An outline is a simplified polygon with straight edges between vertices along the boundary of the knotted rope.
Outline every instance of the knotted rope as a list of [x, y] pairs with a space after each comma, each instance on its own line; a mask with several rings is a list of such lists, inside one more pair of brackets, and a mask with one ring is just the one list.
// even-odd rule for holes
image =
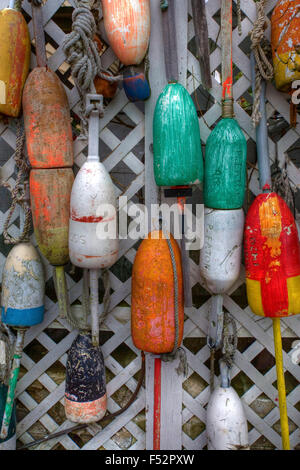
[[[3, 233], [5, 244], [16, 244], [23, 241], [27, 241], [29, 238], [29, 234], [31, 226], [31, 212], [28, 200], [27, 192], [29, 171], [30, 167], [26, 160], [24, 151], [25, 137], [25, 132], [21, 120], [19, 120], [17, 129], [16, 148], [14, 156], [16, 166], [18, 170], [16, 182], [13, 189], [8, 182], [2, 182], [2, 186], [8, 188], [11, 193], [12, 201], [7, 218], [4, 224]], [[8, 228], [17, 204], [21, 206], [25, 213], [25, 220], [23, 229], [19, 237], [15, 238], [8, 234]]]
[[263, 79], [267, 81], [272, 80], [274, 72], [273, 66], [268, 57], [271, 51], [271, 47], [266, 41], [264, 34], [267, 24], [268, 19], [265, 13], [266, 0], [260, 0], [256, 2], [257, 18], [250, 33], [251, 42], [252, 42], [251, 48], [254, 54], [256, 63], [256, 71], [255, 90], [253, 90], [254, 99], [252, 115], [251, 119], [254, 126], [257, 126], [261, 118], [261, 114], [259, 110], [260, 104], [261, 83]]
[[179, 315], [178, 292], [178, 279], [176, 263], [175, 256], [171, 241], [166, 232], [162, 229], [164, 237], [167, 242], [172, 264], [173, 275], [174, 293], [174, 311], [175, 333], [174, 346], [172, 351], [169, 353], [161, 354], [161, 359], [165, 362], [170, 362], [177, 358], [181, 359], [180, 360], [179, 365], [176, 370], [177, 370], [178, 375], [184, 374], [184, 376], [188, 376], [188, 370], [186, 354], [183, 348], [179, 347], [178, 349], [179, 329]]

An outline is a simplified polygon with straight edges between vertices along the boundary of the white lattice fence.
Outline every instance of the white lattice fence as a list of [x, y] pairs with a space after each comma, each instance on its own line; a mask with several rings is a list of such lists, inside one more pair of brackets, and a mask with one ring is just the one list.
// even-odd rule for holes
[[[21, 375], [17, 390], [19, 417], [17, 432], [20, 443], [29, 443], [40, 434], [53, 432], [72, 426], [64, 419], [63, 404], [66, 354], [76, 334], [64, 320], [58, 318], [58, 307], [53, 290], [52, 269], [43, 258], [46, 274], [46, 315], [43, 323], [30, 329], [26, 336]], [[161, 39], [159, 32], [159, 0], [151, 0], [152, 28], [150, 55], [150, 70], [152, 97], [145, 107], [129, 103], [122, 89], [107, 106], [100, 127], [101, 148], [105, 166], [111, 173], [119, 196], [127, 196], [131, 203], [145, 199], [147, 205], [160, 199], [153, 181], [151, 145], [152, 141], [152, 115], [156, 98], [164, 84]], [[238, 322], [239, 345], [232, 374], [232, 381], [243, 400], [249, 425], [249, 440], [253, 448], [268, 447], [281, 448], [278, 405], [271, 320], [254, 317], [245, 301], [244, 269], [229, 296], [224, 296], [224, 306]], [[131, 286], [130, 269], [136, 253], [135, 240], [121, 240], [118, 265], [110, 269], [110, 277], [112, 289], [111, 310], [102, 332], [103, 350], [107, 372], [108, 410], [114, 412], [136, 387], [140, 362], [139, 351], [133, 346], [130, 333], [130, 294]], [[186, 310], [184, 343], [189, 365], [189, 377], [184, 380], [182, 390], [182, 434], [180, 438], [183, 448], [198, 450], [206, 447], [205, 410], [209, 397], [209, 351], [205, 339], [208, 323], [209, 296], [200, 277], [197, 254], [191, 254], [191, 276], [195, 308]], [[90, 425], [86, 431], [64, 436], [39, 446], [43, 449], [124, 449], [137, 450], [146, 448], [146, 435], [143, 419], [147, 397], [151, 396], [152, 390], [143, 388], [134, 404], [124, 413], [102, 429], [97, 425]], [[198, 61], [193, 54], [194, 29], [190, 2], [176, 0], [180, 61], [181, 80], [201, 107], [202, 113], [199, 118], [202, 143], [205, 144], [212, 126], [221, 116], [221, 86], [213, 77], [213, 87], [209, 92], [202, 87]], [[249, 155], [251, 156], [251, 140], [255, 142], [255, 134], [249, 115], [242, 106], [243, 100], [250, 100], [250, 65], [247, 53], [247, 36], [256, 17], [254, 0], [240, 0], [243, 16], [241, 37], [235, 27], [233, 34], [233, 58], [238, 74], [234, 85], [235, 113], [249, 143]], [[48, 0], [43, 7], [43, 14], [50, 68], [58, 73], [65, 86], [75, 123], [79, 107], [79, 96], [72, 84], [62, 48], [64, 33], [56, 22], [57, 12], [62, 6], [71, 18], [73, 1]], [[293, 448], [300, 443], [300, 416], [298, 403], [300, 368], [293, 364], [285, 351], [284, 360], [288, 382], [288, 411], [291, 422], [291, 444]], [[1, 155], [1, 178], [13, 184], [15, 180], [13, 153], [15, 146], [15, 121], [0, 123], [0, 137], [8, 155]], [[221, 61], [219, 29], [220, 0], [208, 0], [207, 5], [208, 27], [212, 50], [210, 58], [212, 72], [219, 70]], [[267, 111], [270, 118], [276, 110], [289, 122], [288, 97], [277, 92], [271, 84], [267, 86]], [[67, 273], [70, 302], [75, 303], [81, 300], [82, 284], [81, 273], [77, 269], [74, 274], [69, 267]], [[296, 129], [288, 130], [276, 141], [280, 160], [299, 138], [300, 128], [299, 123]], [[297, 317], [281, 321], [285, 338], [300, 338], [300, 323]], [[76, 139], [74, 143], [76, 169], [85, 161], [87, 143]], [[291, 181], [297, 186], [300, 182], [300, 174], [293, 163], [288, 163], [288, 170]], [[117, 61], [109, 46], [102, 56], [104, 66], [109, 67]], [[249, 188], [255, 196], [259, 191], [257, 172], [252, 172]], [[13, 236], [18, 234], [19, 215], [16, 210], [9, 231]], [[32, 36], [31, 8], [29, 2], [24, 0], [23, 6]], [[1, 229], [7, 214], [8, 207], [2, 201], [1, 212]], [[3, 244], [0, 260], [2, 270], [8, 250]], [[275, 159], [275, 142], [269, 137], [271, 160]], [[102, 38], [107, 41], [101, 19], [98, 27]], [[269, 14], [277, 1], [270, 0], [266, 8]], [[37, 63], [32, 52], [32, 68]], [[2, 0], [0, 7], [6, 6], [8, 1]]]

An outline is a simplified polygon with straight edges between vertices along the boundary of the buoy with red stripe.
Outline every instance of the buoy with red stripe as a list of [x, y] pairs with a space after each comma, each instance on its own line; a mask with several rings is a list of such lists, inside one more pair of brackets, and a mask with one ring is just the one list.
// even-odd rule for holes
[[98, 421], [105, 415], [107, 401], [106, 388], [105, 369], [103, 356], [100, 347], [95, 347], [92, 343], [91, 335], [81, 331], [74, 341], [68, 353], [66, 368], [65, 409], [66, 417], [71, 421], [77, 423], [90, 423]]
[[81, 167], [75, 179], [72, 189], [70, 207], [69, 236], [69, 247], [70, 259], [75, 266], [90, 269], [91, 306], [92, 322], [92, 339], [95, 346], [99, 345], [98, 291], [98, 270], [112, 266], [117, 260], [118, 254], [117, 214], [115, 190], [109, 174], [99, 159], [99, 115], [103, 107], [103, 97], [99, 95], [87, 95], [87, 109], [91, 107], [89, 122], [89, 144], [87, 161]]
[[64, 269], [64, 265], [69, 261], [68, 246], [68, 230], [70, 193], [74, 177], [72, 169], [73, 161], [73, 142], [69, 107], [66, 92], [58, 77], [47, 66], [45, 43], [42, 14], [42, 6], [35, 6], [32, 1], [32, 9], [34, 32], [36, 44], [37, 66], [30, 74], [25, 85], [23, 97], [23, 105], [27, 152], [32, 168], [30, 175], [30, 192], [32, 215], [35, 236], [41, 252], [55, 268], [57, 293], [58, 301], [61, 314], [66, 317], [68, 301]]
[[29, 32], [27, 24], [21, 12], [14, 10], [15, 0], [10, 0], [9, 7], [0, 11], [0, 113], [13, 117], [18, 117], [21, 109], [22, 97], [23, 88], [29, 71], [31, 45]]

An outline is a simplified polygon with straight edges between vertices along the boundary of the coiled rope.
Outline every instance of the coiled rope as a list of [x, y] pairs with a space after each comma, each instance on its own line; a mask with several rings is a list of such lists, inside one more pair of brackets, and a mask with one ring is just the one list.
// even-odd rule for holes
[[251, 48], [254, 54], [256, 63], [256, 71], [255, 90], [253, 90], [253, 94], [254, 98], [253, 103], [253, 109], [251, 118], [254, 126], [256, 127], [260, 121], [261, 117], [261, 114], [259, 110], [260, 104], [260, 96], [262, 79], [268, 81], [272, 80], [274, 73], [273, 65], [269, 59], [268, 59], [271, 49], [264, 36], [264, 32], [267, 26], [268, 19], [265, 13], [266, 0], [260, 0], [256, 2], [257, 18], [250, 33], [251, 42], [252, 42]]

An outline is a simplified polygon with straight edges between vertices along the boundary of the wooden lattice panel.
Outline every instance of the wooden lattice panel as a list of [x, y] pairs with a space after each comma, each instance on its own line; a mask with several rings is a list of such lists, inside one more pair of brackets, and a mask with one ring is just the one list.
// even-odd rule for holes
[[[107, 104], [100, 128], [102, 159], [107, 169], [111, 173], [118, 195], [127, 196], [130, 203], [144, 202], [148, 205], [161, 199], [153, 180], [151, 147], [152, 139], [152, 116], [156, 98], [164, 83], [161, 40], [159, 32], [159, 0], [151, 0], [152, 24], [151, 46], [149, 53], [152, 96], [145, 107], [128, 102], [123, 90], [119, 89], [115, 98]], [[65, 419], [63, 409], [64, 373], [68, 349], [77, 334], [66, 321], [60, 318], [56, 298], [53, 294], [53, 270], [43, 257], [46, 275], [46, 315], [43, 323], [30, 329], [26, 335], [21, 374], [17, 389], [17, 398], [20, 417], [17, 428], [19, 443], [29, 443], [40, 434], [53, 432], [72, 426]], [[249, 424], [249, 437], [251, 448], [281, 448], [281, 440], [278, 427], [279, 417], [271, 320], [255, 317], [245, 302], [244, 268], [230, 295], [223, 296], [225, 309], [235, 318], [238, 327], [239, 345], [232, 373], [232, 382], [242, 399]], [[109, 271], [112, 290], [110, 313], [101, 332], [107, 375], [108, 411], [116, 412], [136, 387], [140, 365], [139, 351], [133, 346], [130, 333], [130, 301], [131, 281], [130, 272], [137, 248], [137, 242], [128, 238], [120, 242], [119, 262]], [[177, 439], [185, 449], [199, 450], [206, 447], [206, 408], [209, 398], [209, 351], [205, 338], [208, 328], [209, 293], [205, 289], [199, 273], [198, 252], [191, 254], [191, 278], [193, 289], [194, 308], [186, 309], [184, 348], [187, 354], [189, 373], [182, 383], [182, 433]], [[126, 412], [104, 427], [90, 425], [86, 431], [64, 436], [35, 447], [39, 449], [123, 449], [138, 450], [149, 448], [144, 422], [145, 405], [151, 398], [152, 390], [146, 381], [148, 389], [142, 388], [136, 401]], [[201, 112], [199, 118], [201, 137], [204, 146], [214, 123], [221, 117], [221, 84], [213, 77], [213, 88], [208, 91], [202, 88], [198, 61], [193, 54], [194, 29], [190, 2], [176, 0], [178, 35], [180, 42], [180, 76]], [[242, 18], [242, 33], [240, 37], [235, 26], [233, 33], [233, 58], [238, 74], [234, 85], [235, 113], [248, 141], [249, 161], [255, 161], [254, 149], [255, 133], [249, 115], [241, 105], [241, 97], [251, 102], [250, 90], [249, 32], [256, 17], [255, 1], [241, 0]], [[57, 11], [63, 6], [71, 14], [73, 1], [49, 0], [42, 6], [50, 68], [58, 73], [66, 88], [72, 113], [75, 133], [76, 115], [79, 111], [79, 95], [73, 84], [62, 48], [64, 33], [55, 20]], [[299, 384], [300, 368], [292, 363], [288, 354], [284, 351], [284, 363], [291, 386], [288, 390], [288, 411], [291, 424], [291, 445], [294, 449], [300, 442]], [[16, 141], [16, 121], [0, 121], [0, 140], [6, 155], [1, 155], [1, 179], [14, 185], [16, 176], [13, 157]], [[209, 34], [211, 42], [211, 72], [220, 71], [221, 56], [220, 45], [220, 0], [210, 0], [206, 3]], [[267, 112], [270, 119], [276, 110], [289, 122], [289, 106], [287, 96], [279, 93], [270, 83], [267, 89]], [[70, 265], [67, 269], [67, 281], [71, 303], [81, 303], [82, 277], [78, 269], [73, 272]], [[297, 129], [286, 129], [277, 141], [279, 160], [299, 140], [300, 128], [299, 123]], [[300, 338], [300, 322], [297, 317], [281, 321], [288, 352], [292, 338]], [[75, 171], [86, 161], [87, 141], [75, 139]], [[109, 46], [101, 57], [105, 68], [116, 64], [116, 58]], [[0, 223], [2, 229], [9, 208], [6, 193], [3, 188]], [[290, 179], [296, 186], [300, 183], [300, 174], [293, 162], [287, 166]], [[255, 170], [248, 185], [253, 196], [259, 193], [258, 174]], [[9, 229], [11, 235], [19, 234], [19, 214], [16, 210]], [[32, 38], [31, 5], [25, 0], [23, 5]], [[10, 249], [1, 242], [0, 271]], [[269, 137], [270, 159], [275, 160], [275, 142]], [[271, 13], [276, 1], [270, 0], [267, 5], [267, 13]], [[102, 19], [98, 29], [106, 42]], [[0, 8], [7, 6], [8, 0], [0, 0]], [[36, 64], [33, 46], [31, 66]], [[122, 360], [120, 349], [126, 352], [126, 361]], [[267, 405], [260, 409], [260, 405], [264, 400]], [[30, 241], [37, 245], [33, 234]], [[54, 339], [53, 331], [59, 332]], [[36, 389], [40, 390], [37, 400]]]

